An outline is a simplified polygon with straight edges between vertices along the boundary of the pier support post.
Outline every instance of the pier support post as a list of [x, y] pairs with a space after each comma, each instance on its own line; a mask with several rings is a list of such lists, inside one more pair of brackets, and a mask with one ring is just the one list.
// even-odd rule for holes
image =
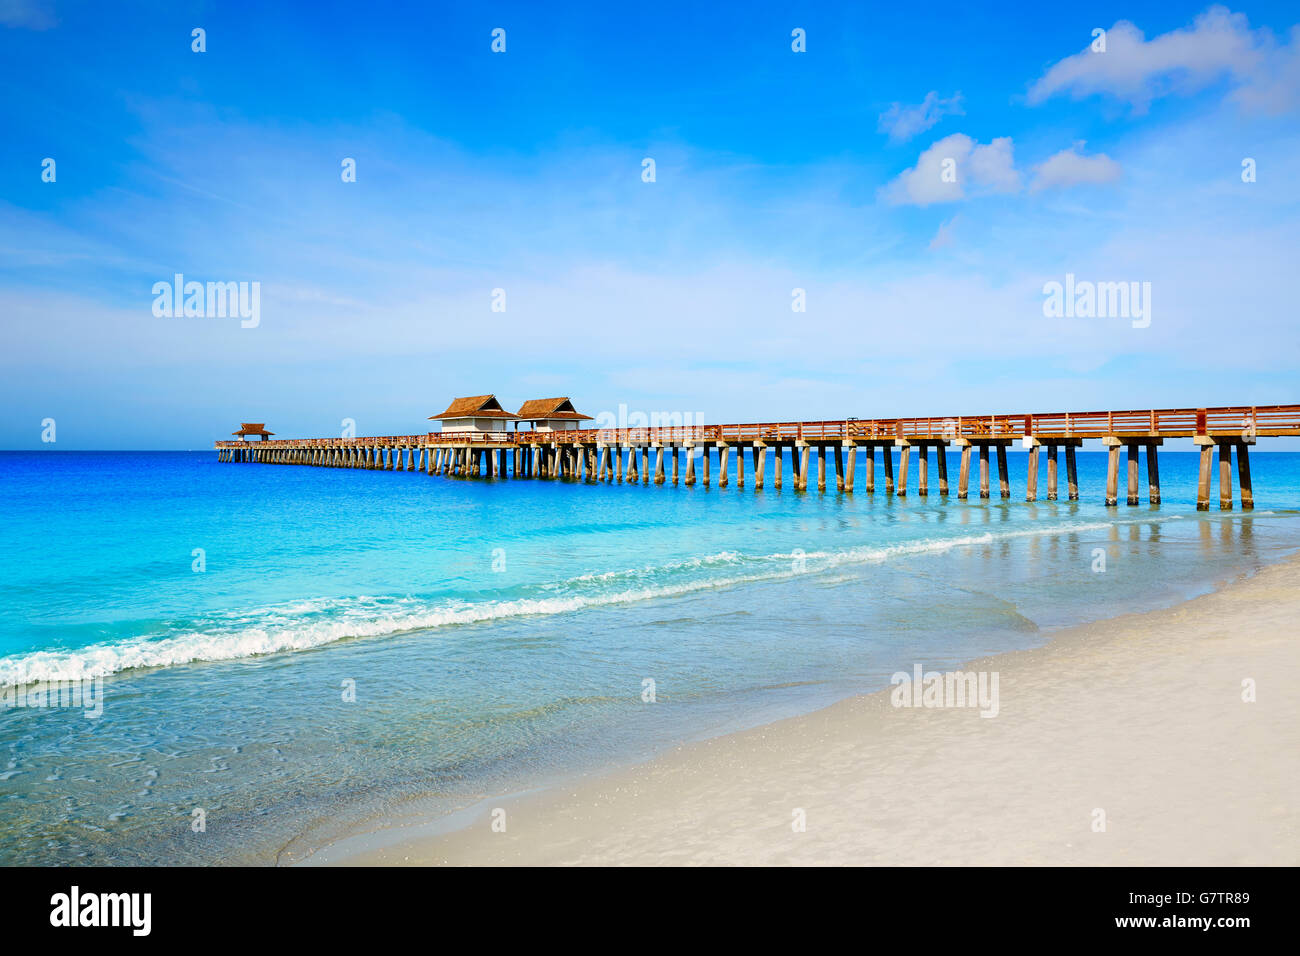
[[844, 442], [843, 448], [847, 453], [847, 467], [843, 484], [843, 490], [848, 493], [852, 493], [854, 491], [857, 450], [856, 446], [851, 440]]
[[826, 444], [818, 444], [818, 467], [817, 490], [823, 493], [826, 489]]
[[1105, 506], [1117, 506], [1118, 486], [1118, 471], [1120, 440], [1114, 437], [1107, 437], [1103, 440], [1107, 448], [1108, 456], [1107, 476], [1105, 498]]
[[766, 456], [766, 445], [761, 442], [756, 442], [752, 447], [753, 462], [755, 477], [755, 490], [762, 490], [764, 487]]
[[1232, 476], [1231, 457], [1232, 445], [1228, 442], [1220, 442], [1218, 446], [1219, 456], [1219, 476], [1220, 510], [1232, 510], [1233, 506], [1232, 493]]
[[869, 494], [874, 494], [875, 490], [875, 461], [876, 445], [866, 445], [865, 450], [864, 465], [865, 469], [864, 476], [864, 489]]
[[778, 443], [773, 447], [774, 461], [774, 488], [778, 490], [782, 489], [783, 475], [783, 446]]
[[702, 470], [701, 481], [704, 488], [709, 488], [711, 480], [710, 471], [710, 460], [712, 449], [712, 443], [706, 442], [702, 444], [701, 466]]
[[643, 484], [649, 484], [651, 479], [650, 472], [650, 464], [649, 459], [650, 449], [650, 445], [643, 445], [641, 449], [641, 468], [640, 473]]
[[803, 442], [798, 443], [799, 461], [799, 473], [797, 481], [797, 486], [799, 490], [807, 491], [807, 487], [810, 451], [810, 445]]
[[882, 454], [882, 459], [885, 475], [885, 492], [886, 496], [892, 496], [894, 493], [894, 480], [892, 450], [891, 446], [887, 445], [881, 446]]
[[654, 483], [658, 485], [665, 484], [664, 449], [662, 444], [656, 445], [656, 453], [655, 474]]
[[918, 497], [928, 497], [928, 466], [929, 454], [928, 450], [929, 446], [921, 443], [918, 447]]
[[979, 494], [981, 499], [987, 499], [990, 497], [989, 452], [989, 447], [986, 443], [979, 446]]
[[1253, 495], [1249, 459], [1248, 443], [1243, 441], [1236, 444], [1239, 483], [1242, 510], [1253, 510]]
[[746, 447], [742, 444], [736, 444], [736, 485], [738, 489], [743, 489], [745, 485], [745, 453]]
[[1077, 500], [1079, 496], [1076, 456], [1076, 443], [1072, 442], [1066, 445], [1065, 454], [1067, 473], [1067, 486], [1068, 500]]
[[898, 480], [896, 492], [896, 497], [906, 497], [908, 490], [908, 477], [911, 446], [906, 440], [896, 441], [896, 445], [899, 449], [899, 465]]
[[843, 451], [842, 443], [834, 446], [834, 460], [836, 483], [836, 490], [842, 493], [845, 489]]
[[1058, 473], [1057, 446], [1053, 444], [1047, 444], [1047, 463], [1048, 483], [1047, 500], [1057, 500], [1058, 494]]
[[672, 459], [671, 472], [671, 481], [674, 486], [677, 486], [679, 482], [679, 445], [673, 444], [669, 446]]
[[695, 447], [693, 442], [686, 443], [686, 464], [685, 485], [689, 487], [696, 483], [695, 457], [694, 452]]
[[1005, 499], [1010, 499], [1009, 476], [1007, 464], [1006, 447], [1005, 443], [999, 443], [996, 448], [999, 477], [1000, 498]]
[[1148, 499], [1150, 505], [1160, 505], [1161, 497], [1158, 464], [1158, 453], [1157, 449], [1162, 440], [1155, 440], [1147, 443], [1146, 448], [1148, 480]]
[[725, 442], [720, 442], [718, 446], [719, 471], [718, 476], [718, 487], [723, 488], [727, 487], [729, 483], [728, 474], [728, 467], [730, 455], [730, 446]]
[[958, 500], [966, 500], [968, 496], [970, 469], [971, 445], [963, 440], [964, 443], [960, 444], [960, 460], [959, 471]]
[[941, 497], [946, 497], [950, 494], [946, 455], [948, 442], [944, 441], [935, 444], [936, 462], [938, 471], [939, 483], [939, 492]]
[[1127, 481], [1127, 505], [1134, 506], [1139, 504], [1138, 484], [1139, 478], [1138, 455], [1138, 442], [1129, 442], [1126, 449]]
[[1214, 449], [1214, 442], [1206, 436], [1197, 436], [1194, 440], [1196, 444], [1200, 446], [1200, 454], [1197, 503], [1197, 510], [1206, 511], [1209, 507], [1212, 467], [1212, 457]]
[[1026, 502], [1033, 502], [1037, 501], [1037, 491], [1039, 472], [1039, 453], [1040, 447], [1037, 439], [1031, 439], [1032, 443], [1028, 453]]

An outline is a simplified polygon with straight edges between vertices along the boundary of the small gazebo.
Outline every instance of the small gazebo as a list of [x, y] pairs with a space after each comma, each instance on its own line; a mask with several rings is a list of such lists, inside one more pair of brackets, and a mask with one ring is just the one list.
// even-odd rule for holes
[[257, 435], [259, 440], [264, 440], [275, 434], [266, 430], [264, 423], [241, 423], [241, 429], [231, 434], [243, 441], [248, 441], [250, 436]]
[[577, 429], [580, 421], [591, 420], [591, 416], [578, 413], [568, 397], [558, 397], [525, 401], [516, 415], [517, 420], [530, 422], [534, 431], [553, 431]]
[[484, 395], [455, 398], [444, 412], [438, 415], [430, 416], [430, 420], [441, 422], [443, 432], [469, 431], [474, 432], [503, 432], [507, 430], [507, 423], [517, 418], [504, 409], [493, 394]]

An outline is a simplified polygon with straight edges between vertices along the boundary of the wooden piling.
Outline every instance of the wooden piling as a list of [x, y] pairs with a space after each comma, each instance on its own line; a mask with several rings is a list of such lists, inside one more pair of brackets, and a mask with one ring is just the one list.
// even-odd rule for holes
[[1109, 437], [1103, 440], [1107, 443], [1108, 457], [1107, 478], [1106, 482], [1105, 501], [1106, 506], [1117, 506], [1118, 484], [1118, 469], [1120, 441], [1115, 438]]
[[1161, 502], [1157, 447], [1161, 443], [1157, 440], [1148, 442], [1146, 446], [1148, 481], [1148, 492], [1149, 504], [1158, 506]]
[[961, 444], [960, 449], [958, 500], [966, 500], [968, 496], [970, 469], [971, 448], [970, 444]]
[[778, 490], [782, 489], [783, 473], [783, 445], [777, 443], [774, 447], [773, 451], [774, 457], [774, 488]]
[[738, 489], [743, 489], [745, 484], [745, 446], [738, 444], [736, 447], [736, 476]]
[[864, 467], [865, 465], [864, 483], [865, 491], [870, 494], [874, 494], [875, 488], [875, 445], [867, 445], [865, 448]]
[[1026, 502], [1033, 502], [1037, 501], [1037, 491], [1039, 472], [1039, 453], [1040, 447], [1037, 441], [1033, 439], [1027, 458], [1027, 483]]
[[1220, 510], [1232, 510], [1233, 506], [1232, 493], [1232, 472], [1231, 459], [1232, 445], [1228, 442], [1220, 442], [1218, 446], [1219, 454], [1219, 474]]
[[1076, 448], [1074, 442], [1066, 445], [1065, 452], [1067, 475], [1067, 488], [1068, 500], [1077, 500], [1079, 496], [1077, 475]]
[[817, 490], [823, 493], [826, 489], [826, 445], [823, 443], [818, 445], [818, 467]]
[[806, 443], [801, 443], [799, 450], [799, 472], [797, 486], [799, 490], [807, 491], [808, 470], [809, 466], [810, 446]]
[[1197, 500], [1197, 509], [1202, 511], [1209, 510], [1212, 468], [1213, 442], [1207, 438], [1198, 437], [1196, 441], [1200, 448], [1200, 455]]
[[1239, 442], [1236, 446], [1241, 504], [1242, 510], [1253, 510], [1253, 495], [1249, 459], [1248, 442]]
[[928, 497], [928, 462], [929, 456], [928, 445], [922, 444], [918, 446], [918, 496], [923, 497]]
[[755, 480], [754, 484], [755, 490], [762, 490], [764, 487], [766, 458], [766, 445], [761, 442], [756, 442], [752, 447]]
[[1138, 483], [1139, 479], [1138, 456], [1138, 443], [1130, 441], [1127, 445], [1127, 506], [1135, 506], [1139, 504]]
[[686, 465], [685, 486], [693, 486], [696, 482], [696, 471], [695, 466], [694, 443], [688, 443], [686, 447]]
[[939, 492], [941, 497], [947, 497], [949, 494], [949, 484], [946, 455], [947, 447], [947, 441], [935, 444], [936, 459], [939, 481]]
[[1048, 500], [1057, 500], [1058, 496], [1058, 475], [1057, 446], [1054, 444], [1047, 445]]
[[981, 499], [988, 499], [990, 495], [989, 452], [989, 447], [986, 443], [979, 446], [979, 491]]
[[1000, 497], [1003, 499], [1010, 499], [1009, 476], [1007, 461], [1006, 446], [1004, 443], [999, 442], [996, 447], [996, 451], [999, 479]]
[[728, 467], [730, 456], [730, 446], [724, 442], [719, 442], [718, 447], [719, 470], [718, 473], [718, 488], [725, 488], [729, 485], [728, 471]]
[[844, 480], [843, 490], [850, 494], [854, 491], [855, 475], [855, 468], [857, 456], [857, 447], [851, 442], [845, 442], [844, 447], [847, 451], [847, 468]]

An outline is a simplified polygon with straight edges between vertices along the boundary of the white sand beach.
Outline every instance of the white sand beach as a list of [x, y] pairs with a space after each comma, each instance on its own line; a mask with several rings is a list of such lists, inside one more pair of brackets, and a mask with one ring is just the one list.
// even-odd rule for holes
[[[1045, 647], [971, 662], [964, 669], [999, 673], [999, 714], [988, 720], [973, 709], [907, 709], [891, 706], [889, 692], [856, 697], [812, 714], [674, 750], [647, 764], [523, 797], [484, 803], [466, 816], [466, 828], [439, 836], [395, 834], [343, 859], [352, 864], [535, 864], [930, 865], [938, 864], [1297, 865], [1300, 856], [1300, 562], [1295, 558], [1169, 610], [1130, 615], [1062, 632]], [[505, 833], [492, 829], [493, 808], [505, 809]], [[1242, 701], [1245, 679], [1256, 682], [1256, 702]], [[806, 831], [792, 827], [798, 809], [806, 815]], [[1094, 829], [1099, 810], [1105, 812], [1105, 831]]]

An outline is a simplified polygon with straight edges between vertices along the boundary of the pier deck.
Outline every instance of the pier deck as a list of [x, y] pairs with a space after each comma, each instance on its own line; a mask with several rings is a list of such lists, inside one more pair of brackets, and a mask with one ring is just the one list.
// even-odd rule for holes
[[[790, 450], [790, 479], [795, 490], [808, 489], [811, 450], [817, 451], [817, 490], [827, 489], [827, 457], [833, 457], [836, 490], [853, 492], [858, 448], [865, 449], [864, 491], [875, 492], [876, 448], [881, 448], [886, 494], [907, 495], [912, 447], [917, 448], [917, 494], [929, 495], [929, 455], [933, 449], [940, 495], [949, 495], [946, 450], [950, 444], [961, 451], [957, 498], [969, 496], [972, 449], [977, 455], [979, 497], [990, 498], [990, 449], [997, 460], [1000, 498], [1010, 498], [1006, 447], [1020, 441], [1029, 451], [1026, 500], [1036, 500], [1041, 451], [1047, 454], [1047, 499], [1058, 497], [1057, 449], [1065, 450], [1068, 499], [1079, 498], [1075, 453], [1085, 440], [1099, 441], [1109, 451], [1105, 504], [1118, 504], [1120, 448], [1126, 449], [1126, 499], [1129, 506], [1139, 504], [1139, 452], [1146, 457], [1149, 503], [1160, 504], [1158, 448], [1166, 438], [1191, 439], [1201, 451], [1197, 507], [1208, 510], [1214, 451], [1219, 457], [1220, 509], [1232, 509], [1232, 458], [1235, 450], [1241, 508], [1254, 507], [1248, 448], [1262, 438], [1300, 435], [1300, 404], [1037, 414], [841, 420], [552, 431], [479, 432], [462, 431], [374, 437], [216, 441], [219, 460], [426, 472], [446, 476], [540, 478], [676, 484], [681, 480], [680, 449], [686, 449], [685, 485], [697, 483], [695, 447], [700, 447], [700, 481], [707, 488], [713, 480], [710, 463], [716, 451], [718, 487], [727, 487], [733, 448], [737, 487], [745, 486], [745, 449], [750, 449], [754, 489], [764, 488], [768, 447], [774, 450], [773, 488], [782, 488], [785, 451]], [[896, 484], [891, 447], [900, 449]], [[665, 472], [665, 456], [671, 464], [671, 478]]]

